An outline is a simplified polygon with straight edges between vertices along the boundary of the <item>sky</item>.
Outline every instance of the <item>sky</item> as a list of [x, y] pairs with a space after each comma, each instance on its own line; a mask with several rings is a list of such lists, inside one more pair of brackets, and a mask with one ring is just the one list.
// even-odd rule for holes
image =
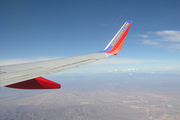
[[118, 75], [125, 74], [131, 76], [135, 74], [147, 74], [174, 75], [178, 78], [180, 78], [180, 23], [179, 25], [180, 17], [180, 0], [99, 0], [30, 0], [7, 0], [9, 1], [0, 0], [0, 65], [14, 64], [28, 62], [58, 58], [75, 56], [99, 52], [104, 49], [124, 23], [126, 21], [131, 20], [133, 21], [128, 33], [126, 39], [122, 48], [118, 55], [88, 65], [58, 73], [52, 75], [94, 75], [96, 74], [113, 76], [114, 74]]

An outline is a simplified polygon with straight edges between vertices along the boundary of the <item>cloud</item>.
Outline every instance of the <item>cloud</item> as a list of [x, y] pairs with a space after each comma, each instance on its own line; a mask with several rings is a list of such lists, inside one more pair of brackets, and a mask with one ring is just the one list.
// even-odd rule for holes
[[129, 69], [125, 69], [119, 70], [118, 69], [112, 70], [107, 70], [105, 71], [109, 73], [113, 73], [118, 72], [116, 73], [123, 72], [131, 72], [138, 71], [138, 69], [132, 68], [127, 68]]
[[110, 73], [114, 71], [111, 70], [106, 71]]
[[116, 72], [119, 70], [117, 69], [113, 70]]
[[157, 69], [166, 70], [180, 70], [180, 67], [162, 67], [160, 68]]
[[126, 70], [130, 71], [137, 71], [139, 69], [130, 68]]
[[[164, 30], [164, 31], [148, 32], [147, 35], [138, 35], [138, 36], [143, 38], [142, 43], [146, 45], [153, 45], [157, 47], [162, 47], [168, 49], [166, 48], [173, 50], [171, 49], [176, 50], [180, 50], [180, 31], [170, 30]], [[151, 39], [149, 40], [147, 40], [145, 38], [147, 38], [148, 36], [148, 39]]]
[[89, 64], [91, 65], [95, 65], [110, 64], [137, 64], [151, 62], [167, 62], [165, 61], [155, 60], [151, 60], [137, 59], [131, 59], [117, 58], [106, 58], [108, 59], [103, 59], [94, 63]]
[[109, 73], [113, 73], [118, 72], [116, 73], [123, 72], [129, 72], [138, 71], [138, 69], [132, 68], [127, 68], [129, 69], [117, 70], [119, 69], [109, 70], [104, 70]]
[[143, 40], [143, 44], [152, 45], [158, 45], [160, 43], [149, 41], [151, 40]]
[[138, 69], [132, 68], [127, 68], [129, 69], [124, 69], [120, 71], [127, 72], [134, 71], [138, 71]]
[[168, 46], [170, 47], [168, 48], [176, 49], [180, 50], [180, 44], [172, 44]]
[[129, 73], [129, 75], [132, 75], [132, 73]]
[[106, 74], [107, 72], [110, 73], [125, 73], [133, 75], [131, 74], [136, 73], [138, 73], [136, 72], [141, 73], [145, 73], [145, 72], [149, 74], [153, 74], [162, 73], [164, 71], [173, 72], [173, 70], [175, 74], [180, 74], [179, 69], [180, 71], [180, 67], [161, 67], [159, 68], [153, 68], [149, 69], [149, 68], [140, 69], [134, 68], [121, 69], [117, 70], [119, 69], [116, 69], [112, 70], [114, 69], [110, 70], [105, 70]]
[[148, 38], [148, 35], [138, 35], [138, 37], [147, 38]]
[[160, 36], [164, 38], [163, 40], [165, 41], [176, 42], [180, 42], [180, 31], [168, 30], [164, 30], [166, 31], [160, 31], [154, 32], [159, 36]]
[[118, 72], [120, 70], [116, 69], [114, 70], [104, 70], [109, 73], [115, 72]]

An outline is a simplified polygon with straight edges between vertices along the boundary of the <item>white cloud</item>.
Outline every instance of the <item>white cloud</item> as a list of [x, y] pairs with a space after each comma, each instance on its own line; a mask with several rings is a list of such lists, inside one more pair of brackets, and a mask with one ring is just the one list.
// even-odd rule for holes
[[122, 72], [129, 72], [138, 71], [138, 69], [132, 68], [127, 68], [129, 69], [117, 70], [119, 69], [111, 70], [107, 70], [105, 71], [109, 73]]
[[168, 30], [164, 30], [166, 31], [160, 31], [154, 32], [159, 36], [160, 36], [164, 38], [163, 40], [165, 41], [176, 42], [180, 42], [180, 31]]
[[108, 64], [136, 64], [150, 62], [167, 62], [165, 61], [155, 60], [151, 60], [137, 59], [131, 59], [117, 58], [106, 58], [108, 59], [103, 59], [94, 63], [89, 64], [91, 65], [95, 65]]
[[158, 45], [159, 43], [148, 40], [143, 40], [143, 44], [152, 45]]
[[180, 44], [172, 44], [168, 46], [170, 47], [168, 48], [176, 49], [180, 50]]
[[157, 69], [166, 70], [180, 70], [180, 67], [162, 67], [160, 68]]
[[138, 35], [138, 37], [147, 38], [148, 38], [148, 35]]
[[111, 70], [106, 71], [110, 73], [114, 71]]
[[110, 73], [114, 72], [118, 72], [118, 69], [114, 69], [116, 70], [107, 70], [106, 72]]
[[116, 72], [119, 70], [117, 69], [113, 70]]
[[[150, 45], [154, 45], [158, 47], [160, 47], [176, 50], [180, 50], [180, 31], [170, 30], [164, 30], [164, 31], [148, 32], [147, 34], [148, 39], [149, 39], [151, 40], [143, 40], [143, 44]], [[145, 39], [146, 37], [146, 35], [140, 35], [140, 37], [143, 37]], [[175, 43], [177, 44], [174, 44]]]
[[158, 68], [150, 68], [152, 69], [146, 68], [143, 69], [129, 68], [116, 71], [118, 69], [112, 70], [106, 70], [106, 72], [112, 73], [116, 73], [114, 72], [119, 73], [124, 73], [124, 72], [131, 75], [134, 73], [138, 72], [138, 73], [142, 72], [142, 73], [146, 71], [147, 72], [148, 70], [148, 74], [157, 74], [159, 72], [168, 71], [172, 72], [175, 71], [175, 73], [180, 74], [179, 69], [180, 71], [180, 67], [173, 67], [175, 68], [171, 67], [162, 67]]
[[131, 70], [131, 68], [130, 68], [126, 70]]
[[133, 68], [129, 68], [127, 69], [121, 70], [125, 72], [134, 71], [138, 71], [138, 69]]

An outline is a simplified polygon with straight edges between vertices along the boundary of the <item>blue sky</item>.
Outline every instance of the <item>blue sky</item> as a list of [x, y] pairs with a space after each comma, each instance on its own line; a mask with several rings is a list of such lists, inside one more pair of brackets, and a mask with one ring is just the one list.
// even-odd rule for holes
[[98, 62], [75, 69], [62, 72], [61, 74], [103, 74], [124, 73], [130, 75], [137, 73], [158, 74], [169, 74], [180, 75], [180, 23], [179, 25], [180, 17], [180, 0], [153, 0], [149, 1], [141, 0], [78, 0], [33, 0], [29, 1], [27, 0], [5, 1], [1, 0], [0, 3], [0, 49], [0, 65], [11, 64], [63, 57], [67, 57], [80, 55], [98, 52], [104, 49], [120, 28], [124, 23], [125, 21], [132, 20], [133, 22], [120, 53], [116, 56], [111, 57]]

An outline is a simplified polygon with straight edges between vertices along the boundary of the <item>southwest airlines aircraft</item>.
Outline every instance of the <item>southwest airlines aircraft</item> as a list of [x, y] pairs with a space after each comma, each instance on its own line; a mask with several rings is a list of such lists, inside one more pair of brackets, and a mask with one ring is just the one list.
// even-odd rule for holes
[[61, 88], [61, 85], [59, 84], [41, 77], [42, 76], [62, 71], [73, 68], [91, 63], [110, 56], [115, 55], [120, 51], [132, 22], [133, 21], [128, 21], [124, 23], [124, 24], [114, 37], [103, 51], [96, 53], [79, 56], [65, 58], [49, 60], [37, 62], [27, 63], [15, 65], [1, 66], [0, 67], [0, 87], [4, 86], [5, 87], [21, 89], [57, 89]]

